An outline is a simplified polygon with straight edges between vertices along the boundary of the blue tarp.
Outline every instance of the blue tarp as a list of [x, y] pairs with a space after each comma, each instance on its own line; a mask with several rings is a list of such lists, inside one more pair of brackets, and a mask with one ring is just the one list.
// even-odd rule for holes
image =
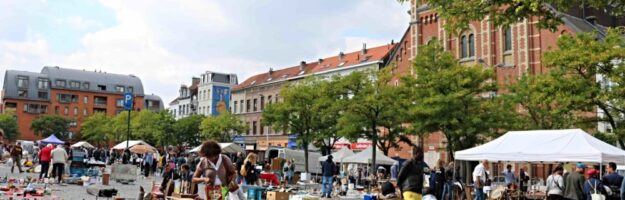
[[40, 139], [40, 143], [47, 144], [65, 144], [65, 142], [60, 140], [53, 134], [52, 135], [45, 139], [41, 140]]

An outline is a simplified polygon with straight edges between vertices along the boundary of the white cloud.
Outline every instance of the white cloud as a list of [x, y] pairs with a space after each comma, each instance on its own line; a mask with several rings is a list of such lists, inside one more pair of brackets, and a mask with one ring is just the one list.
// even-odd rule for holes
[[66, 55], [50, 52], [47, 41], [33, 37], [21, 42], [6, 42], [0, 36], [0, 67], [29, 66], [30, 71], [39, 71], [42, 65], [55, 65], [90, 70], [97, 69], [111, 73], [134, 74], [141, 78], [146, 92], [158, 94], [167, 103], [174, 98], [181, 83], [189, 83], [191, 77], [207, 70], [238, 74], [240, 81], [256, 73], [266, 72], [270, 66], [275, 69], [295, 65], [301, 60], [315, 60], [320, 57], [331, 56], [341, 51], [354, 51], [361, 48], [364, 41], [368, 47], [389, 43], [391, 39], [399, 40], [408, 25], [409, 16], [404, 12], [409, 8], [393, 1], [383, 0], [354, 0], [337, 2], [333, 0], [315, 1], [239, 1], [167, 0], [156, 3], [145, 0], [130, 1], [120, 0], [101, 0], [100, 3], [113, 12], [118, 24], [105, 28], [97, 22], [86, 20], [79, 15], [56, 21], [79, 29], [95, 27], [101, 29], [78, 38], [82, 47]]
[[84, 19], [83, 17], [77, 16], [67, 16], [69, 17], [58, 18], [54, 21], [58, 24], [61, 25], [67, 25], [76, 30], [85, 30], [91, 28], [100, 28], [104, 26], [104, 25], [94, 20]]

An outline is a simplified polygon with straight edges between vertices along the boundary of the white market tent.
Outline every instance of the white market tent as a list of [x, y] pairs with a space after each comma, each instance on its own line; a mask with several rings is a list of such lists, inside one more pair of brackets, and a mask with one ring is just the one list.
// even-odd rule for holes
[[[128, 146], [129, 148], [133, 146], [141, 144], [142, 145], [146, 145], [151, 147], [154, 148], [149, 144], [141, 140], [129, 140], [128, 142]], [[124, 141], [114, 146], [112, 149], [119, 150], [124, 150], [126, 147], [127, 141]]]
[[480, 160], [522, 162], [588, 162], [597, 163], [614, 162], [618, 164], [625, 164], [625, 151], [597, 139], [580, 129], [566, 129], [564, 130], [543, 130], [521, 131], [511, 131], [498, 138], [487, 143], [476, 147], [454, 153], [455, 159], [460, 160], [476, 161]]
[[[372, 155], [373, 151], [373, 147], [372, 146], [358, 153], [351, 156], [346, 157], [343, 159], [343, 163], [368, 164], [372, 163], [371, 162]], [[395, 160], [391, 158], [386, 156], [381, 152], [376, 150], [376, 164], [383, 165], [391, 165], [396, 162]], [[338, 160], [333, 160], [336, 161]]]
[[85, 141], [82, 141], [78, 142], [70, 146], [73, 148], [83, 147], [92, 149], [95, 148], [94, 146], [89, 143]]
[[[354, 155], [354, 152], [348, 148], [346, 147], [344, 147], [339, 150], [331, 154], [333, 158], [333, 161], [337, 162], [341, 162], [341, 160], [347, 157]], [[319, 161], [321, 161], [321, 162], [326, 160], [328, 156], [321, 156], [323, 157], [319, 157]]]
[[[246, 151], [237, 144], [231, 143], [219, 143], [222, 149], [222, 153], [235, 153], [239, 152], [243, 153]], [[199, 146], [189, 151], [190, 152], [198, 152], [200, 149], [202, 145]]]

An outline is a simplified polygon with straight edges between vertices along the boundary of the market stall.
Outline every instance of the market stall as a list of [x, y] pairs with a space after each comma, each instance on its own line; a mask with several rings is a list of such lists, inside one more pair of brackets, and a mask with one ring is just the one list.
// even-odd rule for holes
[[[219, 143], [219, 144], [222, 149], [222, 153], [230, 154], [231, 153], [237, 153], [239, 152], [244, 153], [245, 151], [246, 150], [242, 149], [240, 145], [233, 143]], [[201, 146], [201, 145], [190, 150], [190, 152], [197, 152], [200, 150]]]
[[[372, 163], [371, 158], [372, 160], [373, 149], [372, 145], [364, 150], [351, 156], [350, 156], [343, 158], [343, 162], [345, 163], [362, 164], [368, 164]], [[376, 151], [376, 164], [381, 165], [391, 165], [396, 161], [389, 157], [384, 155], [381, 151]], [[339, 160], [334, 160], [337, 161]]]
[[40, 144], [57, 144], [55, 145], [61, 144], [65, 144], [65, 142], [59, 139], [53, 134], [48, 137], [44, 139], [39, 141]]
[[[346, 147], [344, 147], [339, 150], [331, 154], [335, 162], [342, 162], [343, 159], [350, 156], [354, 155], [354, 152], [348, 148]], [[326, 160], [328, 156], [321, 156], [323, 157], [319, 157], [319, 161], [322, 162]]]
[[[128, 142], [128, 146], [129, 148], [134, 146], [137, 145], [147, 145], [151, 147], [149, 144], [141, 140], [129, 140], [129, 141], [125, 141], [121, 142], [113, 147], [112, 149], [117, 150], [122, 150], [126, 149], [127, 143]], [[152, 148], [154, 148], [153, 146]]]
[[78, 148], [82, 147], [90, 149], [94, 149], [95, 147], [89, 143], [85, 141], [81, 141], [76, 143], [70, 146], [73, 148]]

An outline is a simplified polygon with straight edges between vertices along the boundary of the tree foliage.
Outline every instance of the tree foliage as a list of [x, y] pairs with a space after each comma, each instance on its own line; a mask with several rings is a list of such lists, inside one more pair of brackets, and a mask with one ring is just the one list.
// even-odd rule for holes
[[405, 122], [404, 116], [403, 97], [401, 97], [400, 88], [389, 85], [391, 74], [386, 70], [372, 72], [366, 71], [353, 72], [342, 79], [346, 96], [344, 96], [346, 103], [343, 107], [343, 112], [339, 121], [339, 134], [353, 140], [363, 137], [372, 141], [373, 145], [372, 166], [376, 166], [376, 150], [378, 146], [387, 155], [390, 148], [397, 146], [397, 138], [403, 131], [402, 123]]
[[[162, 144], [167, 141], [168, 135], [172, 134], [174, 121], [173, 117], [168, 111], [155, 112], [147, 110], [143, 110], [139, 112], [130, 112], [130, 122], [131, 140], [136, 139], [143, 140], [150, 144]], [[128, 126], [128, 112], [122, 112], [112, 118], [110, 127], [111, 131], [109, 138], [117, 142], [125, 141], [127, 136]]]
[[112, 133], [111, 124], [112, 118], [108, 116], [105, 113], [97, 112], [92, 115], [86, 118], [82, 123], [80, 130], [81, 135], [82, 139], [96, 145], [105, 144], [112, 139]]
[[71, 120], [65, 118], [57, 115], [41, 115], [31, 122], [31, 128], [35, 133], [35, 134], [43, 137], [47, 137], [53, 134], [55, 134], [59, 139], [64, 140], [68, 138], [70, 125]]
[[198, 146], [201, 142], [200, 138], [201, 134], [200, 125], [206, 118], [202, 115], [192, 115], [190, 116], [176, 120], [173, 126], [173, 133], [176, 135], [168, 136], [169, 140], [175, 144], [186, 144], [190, 146]]
[[232, 141], [233, 134], [241, 132], [245, 132], [247, 129], [246, 125], [237, 117], [229, 112], [224, 112], [216, 116], [211, 116], [207, 117], [202, 121], [200, 126], [201, 134], [203, 138], [216, 140], [222, 142]]
[[304, 149], [305, 163], [305, 171], [309, 172], [308, 161], [308, 156], [309, 152], [308, 147], [315, 139], [323, 123], [322, 119], [323, 115], [322, 107], [315, 102], [322, 97], [321, 91], [318, 87], [321, 80], [312, 77], [307, 79], [289, 84], [281, 89], [280, 94], [283, 100], [266, 106], [262, 114], [263, 124], [271, 126], [275, 131], [285, 131], [289, 133], [297, 134], [297, 142]]
[[404, 77], [403, 82], [409, 90], [411, 104], [409, 112], [412, 133], [423, 135], [440, 131], [447, 138], [447, 149], [452, 156], [454, 151], [473, 147], [489, 136], [493, 136], [509, 127], [514, 126], [514, 113], [513, 106], [508, 104], [500, 98], [495, 98], [491, 95], [496, 91], [496, 86], [493, 80], [494, 76], [492, 70], [483, 66], [475, 65], [466, 66], [458, 62], [451, 53], [444, 51], [439, 42], [432, 42], [425, 46], [421, 46], [419, 52], [414, 61], [414, 69], [415, 75]]
[[[582, 110], [591, 112], [597, 109], [601, 114], [597, 120], [608, 123], [616, 134], [619, 142], [621, 146], [625, 147], [623, 140], [625, 133], [625, 127], [618, 126], [625, 121], [625, 105], [623, 102], [625, 82], [623, 82], [623, 78], [625, 65], [625, 40], [622, 35], [624, 33], [622, 29], [609, 29], [606, 34], [594, 33], [583, 33], [575, 35], [563, 35], [557, 42], [558, 48], [545, 53], [543, 61], [546, 66], [556, 73], [562, 74], [559, 84], [566, 90], [560, 91], [559, 95], [576, 100], [578, 104], [590, 109]], [[569, 90], [576, 91], [571, 95]], [[585, 113], [588, 115], [594, 115], [594, 113]]]
[[12, 141], [16, 140], [19, 136], [18, 125], [16, 117], [11, 113], [2, 113], [4, 114], [0, 114], [0, 128], [4, 133], [4, 137], [9, 140]]
[[[545, 28], [555, 30], [558, 25], [562, 24], [561, 13], [566, 12], [574, 6], [586, 5], [599, 10], [606, 10], [615, 17], [623, 16], [625, 9], [625, 0], [427, 0], [427, 5], [437, 10], [438, 15], [445, 20], [446, 29], [456, 32], [467, 29], [470, 22], [479, 21], [486, 19], [492, 22], [497, 26], [505, 26], [520, 22], [531, 17], [537, 17], [539, 28]], [[401, 2], [408, 2], [408, 0], [398, 0]]]

